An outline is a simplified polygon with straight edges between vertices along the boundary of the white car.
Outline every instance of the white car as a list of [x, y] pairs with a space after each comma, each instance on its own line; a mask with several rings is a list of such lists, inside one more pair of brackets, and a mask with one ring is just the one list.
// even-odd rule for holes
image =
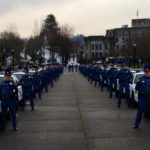
[[[23, 96], [22, 90], [22, 86], [18, 85], [18, 102], [20, 102], [22, 100]], [[14, 75], [11, 76], [11, 77], [14, 82], [18, 84], [19, 82], [18, 78]], [[0, 83], [5, 79], [4, 74], [0, 74]], [[0, 108], [0, 113], [1, 111], [1, 106]], [[0, 103], [1, 105], [1, 100]]]
[[135, 87], [137, 82], [140, 77], [144, 76], [144, 72], [137, 72], [139, 73], [134, 73], [133, 75], [133, 79], [131, 84], [129, 85], [130, 87], [130, 97], [133, 103], [134, 104], [138, 103], [138, 95], [135, 91]]
[[13, 75], [14, 75], [18, 78], [19, 82], [24, 74], [25, 76], [25, 73], [21, 71], [17, 72], [14, 72]]

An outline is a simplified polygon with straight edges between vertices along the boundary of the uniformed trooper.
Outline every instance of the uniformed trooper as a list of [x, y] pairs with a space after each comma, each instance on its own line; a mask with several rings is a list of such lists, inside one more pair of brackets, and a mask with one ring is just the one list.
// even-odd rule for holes
[[109, 92], [109, 98], [112, 98], [113, 87], [115, 91], [115, 94], [116, 98], [118, 94], [117, 93], [117, 84], [118, 70], [112, 62], [111, 67], [108, 72], [109, 84], [110, 82], [109, 86], [109, 90], [110, 94]]
[[21, 104], [22, 110], [23, 112], [25, 108], [25, 101], [27, 98], [28, 96], [30, 100], [30, 103], [32, 111], [34, 111], [34, 101], [33, 96], [34, 98], [34, 93], [32, 89], [33, 85], [33, 80], [31, 76], [29, 75], [29, 71], [26, 67], [25, 71], [25, 75], [23, 76], [22, 77], [20, 83], [22, 85], [23, 93], [22, 106]]
[[132, 73], [131, 73], [130, 69], [128, 69], [126, 68], [126, 64], [124, 63], [123, 62], [122, 67], [119, 72], [118, 75], [119, 82], [120, 84], [119, 88], [118, 101], [118, 106], [120, 109], [121, 103], [121, 99], [123, 92], [124, 88], [125, 90], [126, 96], [126, 100], [128, 104], [128, 107], [131, 107], [131, 101], [130, 97], [129, 84], [131, 80], [133, 77]]
[[91, 71], [91, 77], [92, 75], [91, 80], [91, 85], [94, 81], [95, 88], [97, 84], [97, 78], [96, 67], [94, 66], [92, 66]]
[[96, 81], [95, 85], [96, 87], [98, 81], [99, 86], [100, 88], [101, 84], [101, 80], [100, 76], [102, 71], [101, 67], [100, 67], [97, 65], [95, 69], [96, 77]]
[[108, 72], [106, 64], [105, 66], [104, 64], [104, 68], [101, 73], [102, 78], [101, 91], [103, 91], [103, 90], [105, 83], [108, 91]]
[[145, 70], [144, 68], [145, 75], [139, 79], [136, 85], [136, 93], [138, 93], [138, 99], [139, 97], [138, 104], [138, 109], [136, 119], [134, 126], [135, 130], [136, 129], [138, 128], [141, 121], [143, 112], [144, 112], [145, 108], [148, 108], [149, 116], [150, 114], [150, 69], [145, 67]]
[[76, 63], [75, 67], [76, 73], [78, 70], [78, 65]]
[[72, 72], [74, 72], [74, 65], [72, 63], [71, 68]]
[[14, 82], [14, 81], [11, 80], [11, 73], [8, 69], [5, 73], [5, 80], [1, 83], [0, 88], [1, 95], [2, 101], [1, 100], [2, 116], [2, 129], [0, 130], [4, 131], [6, 126], [6, 116], [8, 108], [9, 108], [10, 111], [12, 116], [12, 122], [14, 131], [17, 131], [17, 127], [16, 114], [16, 100], [18, 92], [18, 89]]
[[52, 89], [53, 87], [53, 70], [50, 66], [49, 64], [48, 67], [46, 69], [48, 77], [48, 82], [51, 86]]
[[71, 70], [71, 65], [69, 63], [68, 67], [69, 73]]
[[42, 66], [42, 70], [40, 71], [41, 79], [41, 83], [42, 91], [44, 87], [47, 93], [48, 91], [48, 82], [47, 84], [48, 79], [47, 72], [44, 68], [44, 66]]
[[41, 98], [41, 76], [39, 72], [38, 71], [38, 67], [35, 67], [35, 72], [32, 77], [33, 78], [33, 82], [34, 94], [35, 99], [36, 98], [36, 94], [37, 92], [40, 100]]

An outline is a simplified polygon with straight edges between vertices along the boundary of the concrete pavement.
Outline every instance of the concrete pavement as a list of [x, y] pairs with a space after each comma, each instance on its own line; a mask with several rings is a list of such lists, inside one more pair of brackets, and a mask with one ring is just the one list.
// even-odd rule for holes
[[18, 117], [18, 132], [13, 132], [12, 127], [10, 122], [8, 123], [6, 131], [4, 133], [0, 133], [0, 149], [5, 150], [149, 150], [150, 146], [150, 121], [146, 119], [143, 119], [141, 128], [138, 130], [133, 130], [132, 128], [135, 118], [136, 113], [136, 109], [128, 108], [124, 101], [122, 107], [120, 110], [116, 106], [116, 99], [109, 99], [106, 90], [102, 93], [98, 87], [96, 88], [92, 85], [83, 77], [78, 73], [70, 73], [66, 71], [60, 79], [55, 85], [53, 89], [49, 88], [49, 93], [43, 93], [43, 100], [35, 100], [36, 107], [34, 112], [31, 111], [29, 106], [27, 106], [25, 112], [19, 112]]

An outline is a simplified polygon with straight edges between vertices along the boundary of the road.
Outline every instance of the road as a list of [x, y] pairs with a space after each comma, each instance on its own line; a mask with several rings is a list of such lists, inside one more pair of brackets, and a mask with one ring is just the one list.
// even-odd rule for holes
[[43, 100], [35, 100], [36, 107], [34, 112], [31, 111], [29, 104], [26, 108], [25, 112], [18, 111], [18, 132], [13, 132], [12, 129], [11, 122], [8, 122], [6, 130], [4, 133], [0, 133], [0, 149], [3, 150], [149, 150], [150, 146], [150, 120], [143, 118], [142, 124], [139, 130], [132, 129], [136, 114], [136, 109], [128, 108], [124, 99], [123, 101], [122, 108], [120, 109], [116, 107], [116, 98], [110, 99], [109, 100], [107, 91], [101, 92], [99, 88], [92, 85], [82, 76], [78, 73], [70, 73], [67, 71], [61, 76], [59, 80], [55, 85], [53, 89], [49, 89], [48, 93], [43, 93]]

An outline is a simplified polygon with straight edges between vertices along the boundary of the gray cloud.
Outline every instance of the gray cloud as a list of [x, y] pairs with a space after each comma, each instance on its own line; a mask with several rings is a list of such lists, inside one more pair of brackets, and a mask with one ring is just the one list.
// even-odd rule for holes
[[74, 27], [76, 33], [84, 33], [85, 35], [96, 34], [105, 34], [105, 30], [109, 28], [119, 27], [123, 24], [131, 24], [131, 19], [136, 17], [136, 12], [139, 8], [139, 17], [150, 17], [150, 11], [149, 7], [150, 5], [150, 1], [148, 0], [104, 0], [49, 0], [4, 0], [0, 0], [0, 17], [1, 15], [0, 24], [0, 32], [4, 29], [11, 23], [15, 23], [18, 28], [18, 32], [23, 36], [28, 36], [32, 33], [33, 29], [33, 24], [35, 17], [40, 23], [41, 18], [45, 18], [47, 14], [52, 13], [55, 15], [58, 21], [61, 25], [68, 24]]
[[[15, 9], [17, 9], [21, 7], [30, 6], [35, 6], [33, 7], [40, 6], [42, 3], [42, 5], [45, 4], [49, 4], [50, 6], [54, 6], [59, 5], [73, 1], [74, 0], [0, 0], [0, 15], [1, 15]], [[79, 0], [75, 0], [77, 1]]]

